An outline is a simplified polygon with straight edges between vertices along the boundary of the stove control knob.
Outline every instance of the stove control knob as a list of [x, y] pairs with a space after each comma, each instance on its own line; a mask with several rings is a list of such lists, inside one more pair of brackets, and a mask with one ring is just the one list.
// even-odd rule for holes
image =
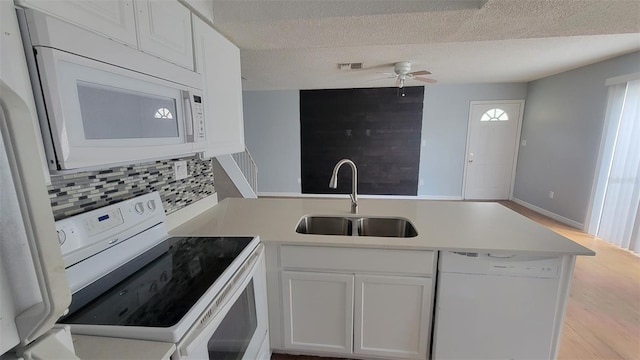
[[139, 214], [143, 214], [145, 210], [144, 205], [142, 202], [137, 202], [134, 207], [135, 211]]
[[150, 200], [147, 202], [147, 206], [149, 210], [154, 211], [156, 208], [155, 200]]
[[64, 230], [58, 230], [57, 233], [58, 238], [60, 246], [61, 245], [63, 245], [66, 240], [66, 232], [65, 234]]

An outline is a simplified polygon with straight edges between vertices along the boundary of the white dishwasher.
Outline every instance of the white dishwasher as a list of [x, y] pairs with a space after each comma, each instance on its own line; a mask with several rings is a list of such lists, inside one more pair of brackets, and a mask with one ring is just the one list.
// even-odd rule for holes
[[562, 258], [518, 255], [500, 255], [441, 251], [438, 272], [433, 355], [434, 359], [552, 359], [555, 355], [553, 343], [555, 327]]

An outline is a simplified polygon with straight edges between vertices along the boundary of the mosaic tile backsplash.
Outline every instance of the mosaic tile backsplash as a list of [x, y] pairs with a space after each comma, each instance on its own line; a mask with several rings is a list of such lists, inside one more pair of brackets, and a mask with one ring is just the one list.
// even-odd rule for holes
[[[200, 160], [194, 156], [189, 158], [156, 161], [147, 163], [117, 167], [101, 170], [61, 175], [51, 175], [52, 185], [48, 186], [48, 192], [55, 220], [59, 220], [70, 216], [88, 211], [150, 192], [159, 191], [166, 213], [169, 214], [210, 195], [215, 192], [211, 160]], [[175, 180], [174, 163], [178, 160], [186, 160], [189, 174], [188, 178], [180, 180]]]

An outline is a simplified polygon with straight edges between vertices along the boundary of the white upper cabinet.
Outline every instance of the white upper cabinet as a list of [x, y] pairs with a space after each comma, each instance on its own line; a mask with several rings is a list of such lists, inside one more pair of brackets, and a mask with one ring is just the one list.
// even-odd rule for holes
[[36, 9], [57, 17], [69, 22], [92, 30], [104, 36], [131, 46], [135, 48], [137, 44], [135, 24], [135, 19], [132, 0], [90, 1], [75, 1], [29, 0], [20, 0], [17, 4], [30, 8]]
[[181, 2], [186, 4], [192, 9], [193, 13], [198, 15], [202, 17], [208, 21], [212, 23], [214, 22], [214, 18], [213, 1], [209, 0], [182, 0]]
[[191, 15], [188, 9], [176, 1], [135, 0], [135, 4], [138, 27], [138, 41], [140, 50], [159, 57], [184, 67], [193, 70], [193, 57], [192, 36]]
[[92, 1], [52, 0], [17, 0], [18, 4], [25, 7], [36, 9], [65, 21], [85, 28], [106, 37], [122, 43], [193, 71], [194, 70], [191, 16], [190, 10], [176, 0], [96, 0]]
[[207, 125], [207, 149], [204, 153], [205, 158], [219, 155], [235, 153], [245, 151], [244, 135], [240, 55], [239, 48], [202, 20], [193, 16], [196, 62], [196, 71], [203, 76], [205, 118]]

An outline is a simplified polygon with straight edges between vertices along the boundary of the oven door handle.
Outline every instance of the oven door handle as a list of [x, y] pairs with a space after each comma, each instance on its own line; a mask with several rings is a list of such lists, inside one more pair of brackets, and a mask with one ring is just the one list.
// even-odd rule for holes
[[260, 244], [249, 257], [237, 272], [231, 278], [198, 319], [178, 345], [178, 350], [181, 357], [195, 356], [200, 354], [196, 352], [202, 343], [206, 344], [215, 331], [219, 324], [253, 278], [260, 260], [264, 252], [264, 245]]

